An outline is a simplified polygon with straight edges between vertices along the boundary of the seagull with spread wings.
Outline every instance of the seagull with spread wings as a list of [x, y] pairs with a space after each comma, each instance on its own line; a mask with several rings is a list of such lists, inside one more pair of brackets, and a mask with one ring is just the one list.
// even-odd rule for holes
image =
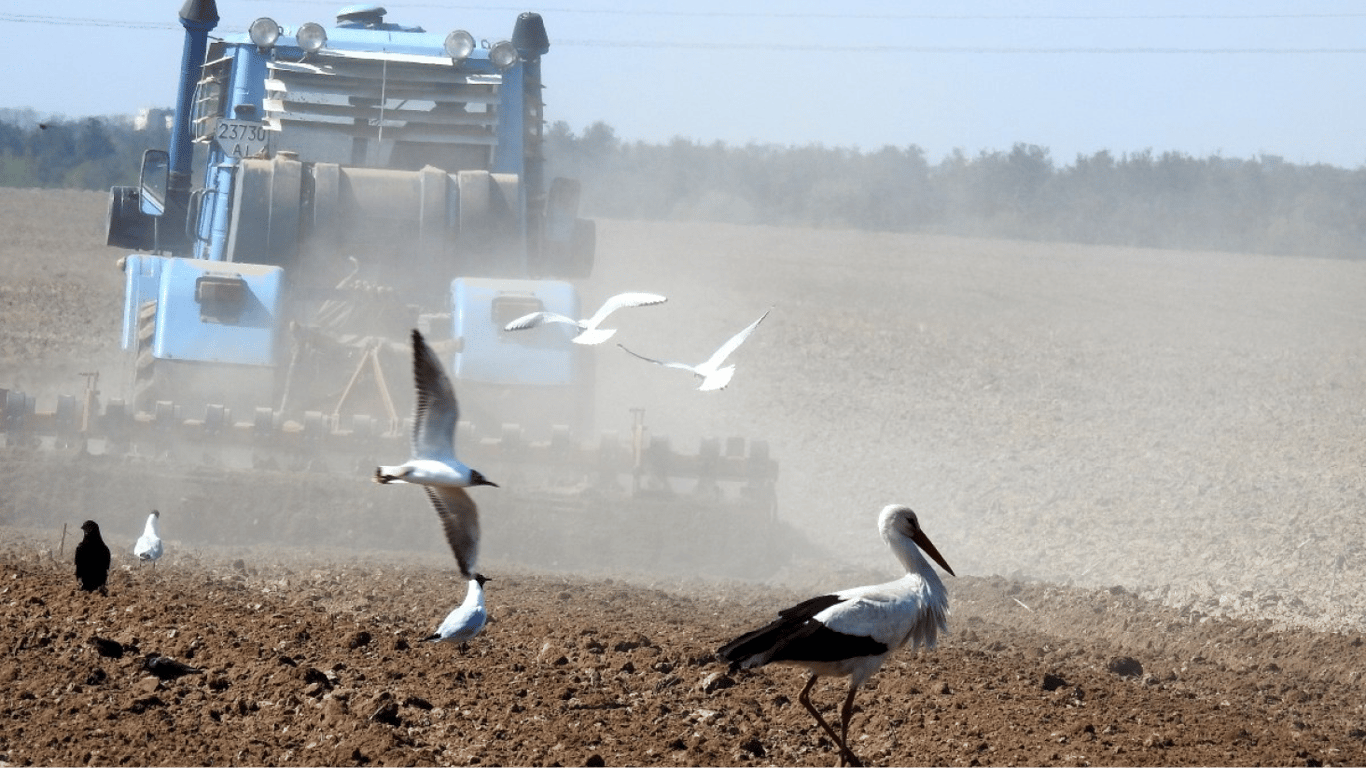
[[773, 309], [771, 307], [758, 319], [725, 342], [708, 360], [696, 365], [658, 360], [641, 355], [618, 343], [619, 347], [635, 357], [666, 367], [684, 370], [693, 374], [701, 380], [697, 389], [701, 391], [713, 391], [725, 388], [733, 377], [735, 368], [734, 364], [721, 367], [725, 361], [754, 331]]
[[605, 329], [598, 327], [612, 313], [621, 308], [653, 305], [665, 302], [667, 297], [655, 294], [636, 292], [628, 292], [615, 295], [606, 300], [594, 315], [590, 318], [579, 320], [560, 314], [548, 311], [533, 312], [513, 320], [503, 328], [507, 331], [522, 330], [531, 328], [547, 323], [560, 323], [574, 325], [580, 331], [572, 340], [575, 344], [594, 345], [604, 342], [614, 334], [617, 329]]
[[418, 330], [412, 330], [414, 376], [417, 393], [412, 441], [412, 458], [400, 465], [377, 467], [374, 480], [379, 483], [409, 483], [423, 485], [440, 519], [448, 542], [465, 579], [475, 579], [480, 529], [476, 504], [464, 489], [478, 485], [498, 486], [480, 473], [457, 459], [454, 448], [454, 436], [459, 417], [459, 408], [452, 384], [439, 359]]

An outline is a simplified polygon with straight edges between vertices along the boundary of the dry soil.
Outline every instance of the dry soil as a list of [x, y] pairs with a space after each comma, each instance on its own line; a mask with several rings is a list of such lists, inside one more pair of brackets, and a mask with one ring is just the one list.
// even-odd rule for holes
[[[1362, 634], [1366, 483], [1366, 263], [869, 233], [601, 221], [599, 271], [583, 287], [589, 305], [618, 290], [659, 290], [670, 302], [621, 315], [621, 341], [644, 354], [695, 361], [772, 305], [776, 310], [738, 354], [735, 382], [721, 394], [696, 393], [688, 376], [601, 349], [599, 415], [628, 427], [632, 406], [679, 446], [710, 435], [767, 439], [780, 465], [778, 526], [614, 499], [610, 511], [528, 502], [514, 483], [481, 491], [491, 624], [467, 649], [421, 642], [464, 590], [420, 491], [369, 484], [363, 474], [302, 481], [286, 473], [239, 473], [7, 448], [0, 452], [0, 764], [246, 764], [833, 765], [837, 753], [796, 701], [803, 675], [783, 667], [730, 675], [712, 656], [719, 645], [807, 595], [897, 575], [872, 525], [882, 503], [909, 502], [951, 565], [952, 632], [935, 651], [897, 654], [858, 697], [850, 741], [867, 764], [1231, 765], [1366, 764]], [[102, 194], [0, 189], [0, 386], [37, 393], [43, 409], [98, 369], [106, 395], [118, 392], [122, 277], [102, 239]], [[77, 525], [98, 519], [116, 555], [107, 596], [78, 591], [70, 558]], [[127, 554], [152, 507], [162, 510], [168, 555], [152, 570]], [[174, 657], [203, 672], [160, 681], [141, 666], [149, 652]], [[815, 697], [832, 717], [844, 686], [827, 680]]]

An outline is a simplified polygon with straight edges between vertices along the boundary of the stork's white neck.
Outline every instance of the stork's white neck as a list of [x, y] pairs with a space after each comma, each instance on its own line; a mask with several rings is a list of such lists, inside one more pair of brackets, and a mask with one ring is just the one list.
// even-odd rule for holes
[[918, 575], [936, 592], [943, 593], [944, 589], [943, 584], [933, 565], [927, 559], [913, 540], [896, 528], [893, 515], [885, 514], [880, 520], [880, 532], [888, 547], [902, 564], [908, 574]]
[[909, 574], [919, 575], [936, 593], [944, 590], [943, 584], [935, 568], [922, 553], [915, 543], [903, 535], [894, 532], [888, 543], [893, 552]]

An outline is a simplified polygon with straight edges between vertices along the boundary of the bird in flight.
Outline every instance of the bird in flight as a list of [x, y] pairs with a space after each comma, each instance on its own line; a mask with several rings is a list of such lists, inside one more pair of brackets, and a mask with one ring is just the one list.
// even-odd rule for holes
[[414, 377], [417, 393], [412, 441], [412, 457], [401, 465], [377, 467], [374, 480], [379, 483], [409, 483], [423, 485], [440, 519], [447, 539], [465, 579], [475, 579], [480, 536], [477, 506], [465, 489], [477, 485], [498, 486], [480, 473], [457, 459], [454, 450], [454, 436], [459, 417], [459, 408], [453, 387], [438, 357], [415, 328], [412, 335]]
[[[840, 750], [839, 764], [862, 765], [848, 746], [848, 728], [856, 692], [877, 672], [887, 658], [904, 645], [933, 647], [939, 631], [947, 631], [948, 600], [945, 587], [921, 550], [952, 575], [952, 570], [922, 530], [916, 514], [907, 506], [889, 504], [880, 512], [878, 526], [884, 540], [906, 570], [906, 575], [892, 582], [846, 589], [804, 601], [779, 612], [779, 618], [722, 646], [716, 654], [734, 670], [758, 668], [771, 663], [805, 667], [811, 675], [798, 699]], [[810, 701], [809, 693], [820, 676], [850, 677], [849, 689], [841, 710], [840, 734], [836, 733]]]
[[110, 550], [102, 538], [98, 524], [91, 520], [86, 520], [81, 527], [84, 534], [82, 541], [76, 545], [74, 556], [77, 577], [83, 590], [87, 591], [104, 590], [107, 582], [111, 559]]
[[135, 544], [134, 553], [141, 562], [152, 562], [154, 568], [157, 560], [162, 556], [164, 549], [162, 540], [159, 534], [159, 511], [153, 510], [149, 515], [145, 524], [144, 531]]
[[548, 323], [561, 323], [573, 325], [578, 329], [579, 333], [571, 339], [575, 344], [594, 345], [604, 342], [614, 334], [617, 329], [605, 329], [598, 327], [610, 314], [621, 308], [653, 305], [665, 302], [667, 297], [655, 294], [636, 292], [627, 292], [615, 295], [606, 300], [592, 317], [580, 320], [549, 311], [540, 311], [531, 313], [510, 321], [504, 328], [505, 331], [524, 330]]
[[725, 388], [734, 374], [735, 365], [721, 367], [724, 362], [754, 331], [773, 309], [770, 308], [758, 319], [725, 342], [708, 360], [696, 365], [658, 360], [641, 355], [618, 343], [619, 347], [635, 357], [666, 367], [684, 370], [692, 373], [701, 380], [697, 389], [701, 391], [713, 391]]

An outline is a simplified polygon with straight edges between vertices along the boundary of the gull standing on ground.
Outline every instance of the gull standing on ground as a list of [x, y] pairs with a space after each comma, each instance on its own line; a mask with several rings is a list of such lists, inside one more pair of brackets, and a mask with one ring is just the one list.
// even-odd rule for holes
[[[949, 575], [954, 573], [920, 527], [915, 513], [904, 505], [888, 505], [881, 511], [878, 524], [881, 536], [906, 569], [906, 576], [888, 583], [852, 588], [804, 601], [779, 612], [780, 618], [721, 647], [716, 653], [735, 670], [759, 667], [772, 663], [806, 667], [811, 676], [798, 698], [840, 750], [840, 764], [861, 765], [846, 743], [855, 692], [874, 675], [889, 656], [903, 645], [934, 647], [938, 631], [947, 631], [948, 602], [946, 589], [936, 572], [920, 553], [924, 549]], [[809, 693], [820, 676], [850, 676], [850, 686], [841, 710], [841, 731], [838, 736], [810, 702]]]
[[474, 578], [469, 579], [466, 595], [461, 605], [456, 608], [440, 623], [435, 633], [425, 638], [424, 641], [459, 643], [463, 652], [465, 644], [479, 634], [485, 626], [487, 619], [483, 586], [489, 579], [481, 574], [475, 574]]
[[603, 329], [598, 327], [611, 313], [621, 308], [653, 305], [665, 302], [667, 297], [650, 293], [628, 292], [618, 294], [607, 299], [592, 317], [582, 320], [576, 320], [567, 316], [547, 311], [533, 312], [509, 322], [505, 327], [505, 331], [523, 330], [547, 323], [563, 323], [576, 326], [580, 332], [571, 340], [576, 344], [595, 345], [607, 340], [615, 333], [617, 329]]
[[398, 466], [378, 466], [373, 480], [382, 484], [397, 482], [423, 485], [432, 504], [441, 520], [444, 531], [464, 577], [473, 580], [476, 574], [479, 534], [477, 507], [464, 488], [479, 485], [498, 486], [454, 457], [454, 433], [459, 417], [458, 403], [452, 385], [437, 356], [427, 344], [418, 330], [412, 330], [413, 366], [417, 394], [412, 441], [412, 458]]
[[158, 526], [159, 516], [159, 511], [153, 510], [148, 516], [143, 533], [136, 542], [134, 552], [141, 562], [151, 561], [154, 569], [157, 560], [162, 556], [164, 549]]
[[77, 577], [84, 591], [104, 590], [107, 580], [111, 559], [110, 550], [102, 538], [98, 524], [92, 520], [86, 520], [81, 527], [84, 534], [82, 541], [76, 545], [74, 555]]
[[758, 319], [723, 344], [708, 360], [695, 366], [676, 362], [668, 362], [649, 358], [634, 352], [619, 343], [617, 345], [630, 354], [644, 360], [666, 367], [689, 371], [702, 380], [697, 390], [704, 391], [720, 390], [726, 387], [734, 374], [735, 365], [720, 367], [727, 357], [741, 345], [767, 316], [772, 311], [772, 307]]

